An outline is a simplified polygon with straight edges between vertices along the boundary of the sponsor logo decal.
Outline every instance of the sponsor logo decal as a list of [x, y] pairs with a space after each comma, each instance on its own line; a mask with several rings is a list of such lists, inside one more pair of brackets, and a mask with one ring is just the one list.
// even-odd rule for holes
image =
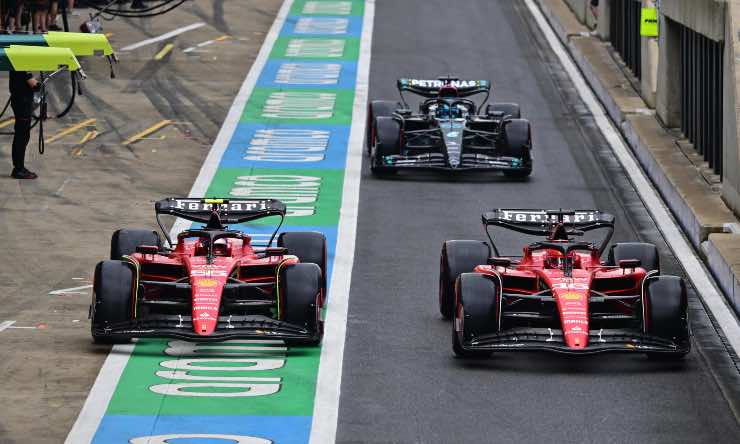
[[201, 280], [197, 282], [197, 286], [200, 287], [205, 287], [205, 288], [218, 286], [218, 281], [214, 279], [201, 279]]
[[484, 82], [477, 80], [454, 80], [446, 83], [440, 80], [431, 80], [411, 79], [408, 83], [412, 86], [423, 88], [440, 88], [446, 85], [452, 86], [456, 88], [468, 88], [480, 86]]

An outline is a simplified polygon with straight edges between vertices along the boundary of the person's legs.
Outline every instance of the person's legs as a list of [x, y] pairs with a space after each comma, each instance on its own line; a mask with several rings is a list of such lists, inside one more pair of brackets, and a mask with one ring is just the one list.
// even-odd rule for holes
[[51, 0], [49, 10], [46, 22], [46, 29], [57, 30], [61, 29], [55, 24], [58, 12], [58, 0]]
[[30, 140], [30, 136], [32, 117], [32, 102], [27, 100], [11, 100], [11, 106], [15, 115], [14, 134], [12, 146], [12, 151], [13, 171], [10, 175], [15, 178], [32, 179], [37, 178], [36, 174], [29, 171], [25, 168], [25, 158], [26, 148]]
[[14, 31], [18, 31], [21, 30], [22, 24], [22, 16], [25, 5], [25, 0], [17, 0], [16, 5], [14, 23]]

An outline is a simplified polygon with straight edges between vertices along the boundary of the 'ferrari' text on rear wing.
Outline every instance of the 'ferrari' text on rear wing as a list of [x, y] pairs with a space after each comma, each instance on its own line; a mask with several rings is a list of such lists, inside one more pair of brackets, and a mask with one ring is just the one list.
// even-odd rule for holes
[[269, 216], [284, 216], [286, 211], [286, 205], [278, 200], [270, 199], [253, 200], [235, 199], [181, 198], [168, 198], [156, 202], [155, 207], [156, 213], [172, 215], [196, 222], [208, 223], [215, 208], [217, 209], [224, 223], [239, 223]]
[[495, 225], [510, 224], [534, 226], [546, 225], [553, 222], [561, 222], [570, 225], [580, 226], [597, 224], [602, 225], [614, 225], [614, 216], [597, 210], [546, 210], [512, 209], [497, 209], [483, 214], [483, 223], [487, 225]]

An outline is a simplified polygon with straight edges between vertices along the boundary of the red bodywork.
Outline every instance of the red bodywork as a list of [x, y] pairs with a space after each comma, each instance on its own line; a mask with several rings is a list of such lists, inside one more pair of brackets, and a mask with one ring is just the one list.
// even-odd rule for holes
[[[515, 295], [533, 295], [549, 288], [554, 299], [565, 343], [570, 349], [582, 349], [588, 346], [591, 314], [589, 310], [593, 289], [604, 295], [611, 296], [635, 295], [633, 302], [639, 299], [641, 284], [647, 272], [641, 267], [628, 269], [603, 265], [599, 257], [599, 251], [595, 249], [591, 251], [570, 251], [566, 257], [561, 251], [549, 249], [532, 251], [526, 246], [523, 258], [515, 264], [508, 267], [484, 265], [476, 267], [475, 272], [501, 277], [503, 285], [503, 293], [507, 295], [503, 300], [503, 312], [521, 302], [516, 299]], [[628, 299], [612, 302], [606, 311], [629, 316], [633, 315]], [[572, 268], [561, 266], [572, 259]]]
[[[140, 271], [139, 279], [143, 282], [189, 282], [191, 287], [192, 301], [192, 317], [194, 332], [200, 336], [208, 336], [214, 332], [219, 318], [223, 290], [229, 278], [246, 283], [260, 283], [259, 291], [269, 297], [274, 292], [278, 267], [299, 262], [296, 256], [279, 254], [272, 256], [258, 255], [253, 248], [249, 236], [240, 233], [239, 237], [218, 240], [214, 246], [214, 255], [210, 264], [206, 253], [207, 249], [200, 239], [187, 238], [181, 237], [173, 251], [169, 255], [136, 253], [129, 257]], [[164, 287], [145, 284], [143, 293], [134, 301], [133, 314], [136, 319], [136, 306], [141, 303], [155, 303], [162, 294]], [[277, 319], [281, 321], [280, 304], [277, 300]]]

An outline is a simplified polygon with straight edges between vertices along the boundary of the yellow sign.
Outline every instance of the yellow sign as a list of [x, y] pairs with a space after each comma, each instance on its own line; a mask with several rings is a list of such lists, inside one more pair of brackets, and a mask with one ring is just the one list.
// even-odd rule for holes
[[581, 295], [578, 293], [570, 292], [566, 292], [568, 293], [563, 294], [562, 298], [566, 300], [577, 300], [581, 299]]
[[658, 12], [656, 8], [642, 8], [641, 13], [640, 35], [643, 37], [658, 37], [659, 31]]

